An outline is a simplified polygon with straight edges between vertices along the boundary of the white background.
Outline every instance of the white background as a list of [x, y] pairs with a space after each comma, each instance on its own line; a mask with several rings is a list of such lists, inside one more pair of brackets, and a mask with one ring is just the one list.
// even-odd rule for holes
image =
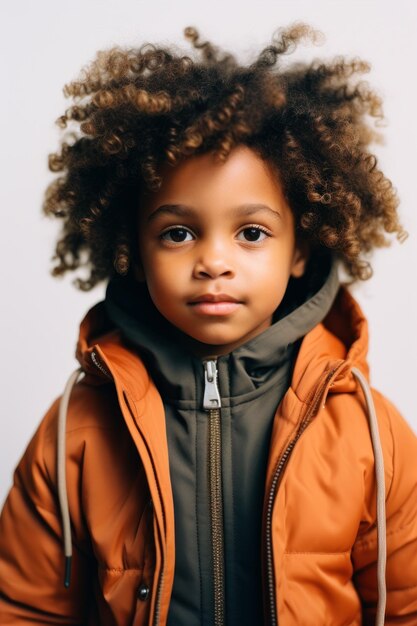
[[327, 42], [320, 47], [301, 45], [292, 58], [328, 58], [336, 54], [361, 57], [371, 62], [373, 71], [365, 76], [384, 98], [387, 122], [385, 146], [375, 149], [380, 164], [397, 189], [401, 200], [400, 215], [410, 236], [403, 245], [394, 240], [391, 248], [380, 249], [373, 258], [374, 278], [353, 290], [369, 320], [371, 383], [394, 402], [417, 433], [417, 418], [414, 401], [417, 303], [415, 290], [417, 261], [415, 204], [417, 127], [416, 116], [417, 2], [402, 0], [394, 2], [302, 0], [266, 1], [213, 0], [209, 2], [121, 0], [74, 0], [65, 3], [58, 0], [2, 2], [0, 22], [1, 225], [2, 340], [1, 344], [0, 503], [4, 498], [12, 480], [12, 472], [42, 416], [53, 400], [60, 394], [69, 375], [77, 366], [74, 355], [79, 323], [89, 307], [104, 296], [104, 284], [89, 293], [78, 292], [71, 283], [72, 275], [58, 281], [48, 274], [58, 224], [42, 216], [40, 208], [45, 187], [53, 176], [47, 169], [47, 155], [58, 147], [59, 132], [53, 121], [71, 104], [62, 97], [62, 86], [77, 76], [81, 67], [92, 60], [96, 51], [114, 44], [139, 46], [146, 41], [164, 44], [175, 43], [191, 54], [191, 47], [183, 37], [183, 29], [190, 24], [197, 27], [203, 37], [234, 52], [245, 62], [270, 42], [274, 30], [296, 20], [304, 20], [324, 32]]

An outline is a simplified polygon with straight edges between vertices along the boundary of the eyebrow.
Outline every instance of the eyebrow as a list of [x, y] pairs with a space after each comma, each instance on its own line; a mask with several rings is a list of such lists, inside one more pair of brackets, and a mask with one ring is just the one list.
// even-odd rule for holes
[[[264, 204], [252, 203], [238, 206], [229, 211], [229, 215], [232, 217], [245, 217], [259, 213], [265, 213], [272, 217], [281, 220], [281, 214]], [[168, 214], [183, 217], [196, 217], [197, 211], [192, 207], [181, 204], [165, 204], [158, 207], [148, 218], [148, 223], [154, 220], [159, 216]]]

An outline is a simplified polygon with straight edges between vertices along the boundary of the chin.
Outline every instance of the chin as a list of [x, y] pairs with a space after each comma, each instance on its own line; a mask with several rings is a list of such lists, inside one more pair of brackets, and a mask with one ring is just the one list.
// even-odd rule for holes
[[207, 335], [202, 336], [198, 335], [199, 336], [190, 335], [193, 339], [199, 342], [199, 343], [211, 346], [222, 346], [228, 344], [233, 343], [238, 340], [238, 338], [230, 337], [215, 335], [214, 334], [209, 336]]

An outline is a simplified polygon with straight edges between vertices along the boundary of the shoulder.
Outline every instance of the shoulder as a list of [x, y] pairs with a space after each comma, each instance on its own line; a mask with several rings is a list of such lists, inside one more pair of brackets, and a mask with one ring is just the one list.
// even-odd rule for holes
[[[66, 455], [76, 463], [80, 462], [87, 452], [93, 448], [100, 450], [107, 447], [114, 447], [120, 439], [126, 437], [127, 431], [117, 398], [117, 394], [113, 384], [93, 385], [87, 384], [82, 380], [72, 387], [68, 402], [66, 414], [65, 439]], [[35, 431], [27, 446], [25, 451], [17, 466], [16, 477], [33, 475], [35, 471], [41, 472], [46, 480], [50, 478], [51, 485], [55, 481], [59, 415], [62, 406], [63, 392], [51, 402], [41, 418]]]
[[[380, 444], [383, 456], [384, 468], [387, 519], [398, 514], [405, 504], [417, 512], [417, 436], [409, 423], [391, 400], [378, 389], [371, 387], [371, 394], [376, 414], [378, 430], [374, 445]], [[375, 495], [375, 451], [372, 442], [370, 416], [362, 390], [358, 389], [356, 393], [343, 393], [333, 395], [329, 401], [329, 408], [336, 423], [343, 425], [343, 434], [350, 443], [349, 447], [353, 452], [362, 473], [365, 487], [365, 497], [373, 502]]]
[[[407, 472], [412, 475], [417, 484], [417, 436], [410, 424], [391, 400], [378, 389], [371, 387], [371, 393], [377, 419], [378, 437], [380, 441], [386, 468], [386, 479], [387, 503], [391, 502], [393, 483], [402, 480], [401, 475], [406, 467]], [[367, 417], [369, 431], [369, 413], [364, 403], [364, 410]]]
[[[71, 514], [78, 520], [81, 528], [83, 502], [89, 502], [89, 507], [106, 492], [106, 501], [111, 502], [119, 496], [121, 490], [130, 488], [132, 481], [143, 474], [142, 464], [138, 462], [138, 453], [126, 424], [118, 402], [116, 390], [113, 384], [89, 385], [80, 380], [71, 390], [68, 406], [65, 435], [66, 480]], [[14, 472], [14, 488], [25, 493], [27, 500], [36, 503], [43, 509], [58, 512], [58, 483], [57, 460], [59, 414], [62, 398], [62, 394], [54, 399], [42, 418], [36, 430], [28, 444]]]
[[410, 424], [391, 400], [379, 391], [373, 388], [372, 390], [378, 421], [381, 428], [381, 442], [385, 440], [389, 442], [383, 449], [385, 461], [386, 453], [386, 448], [389, 448], [389, 459], [392, 469], [391, 481], [386, 485], [387, 518], [401, 507], [405, 500], [411, 496], [415, 503], [415, 508], [417, 513], [417, 436]]
[[[117, 428], [120, 424], [120, 410], [115, 387], [112, 383], [93, 385], [87, 383], [82, 379], [73, 386], [70, 393], [66, 415], [66, 433], [67, 437], [77, 431], [89, 429], [102, 429]], [[63, 391], [56, 399], [44, 417], [45, 423], [45, 437], [49, 440], [55, 438], [59, 411], [63, 395]]]

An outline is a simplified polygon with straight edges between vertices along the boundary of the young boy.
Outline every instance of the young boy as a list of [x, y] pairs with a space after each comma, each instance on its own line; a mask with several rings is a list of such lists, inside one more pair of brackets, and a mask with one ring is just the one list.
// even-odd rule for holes
[[57, 246], [57, 275], [80, 266], [80, 253], [87, 250], [92, 275], [77, 285], [86, 290], [107, 277], [106, 297], [87, 313], [81, 324], [76, 353], [80, 366], [48, 410], [20, 462], [1, 516], [0, 617], [3, 624], [177, 625], [343, 625], [417, 623], [417, 437], [389, 400], [369, 385], [367, 324], [360, 307], [338, 276], [341, 263], [353, 279], [369, 277], [370, 267], [360, 256], [385, 241], [381, 231], [403, 233], [396, 213], [397, 197], [366, 148], [373, 134], [363, 120], [365, 113], [379, 115], [377, 96], [347, 82], [351, 73], [366, 68], [358, 61], [298, 66], [275, 73], [268, 67], [309, 29], [299, 25], [289, 29], [248, 68], [239, 67], [231, 55], [221, 58], [209, 43], [200, 44], [194, 29], [185, 32], [203, 52], [204, 64], [162, 49], [111, 52], [99, 55], [83, 79], [67, 86], [67, 93], [88, 99], [72, 107], [60, 121], [80, 121], [81, 136], [49, 160], [52, 170], [65, 172], [48, 190], [45, 209], [65, 219], [63, 235]]

